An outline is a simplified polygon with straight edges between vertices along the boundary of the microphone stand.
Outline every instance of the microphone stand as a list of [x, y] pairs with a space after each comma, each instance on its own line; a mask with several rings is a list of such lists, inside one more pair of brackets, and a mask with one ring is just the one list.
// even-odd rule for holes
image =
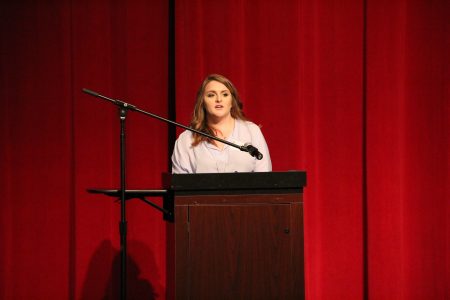
[[124, 105], [119, 105], [120, 127], [120, 180], [121, 190], [120, 194], [121, 204], [121, 217], [119, 225], [120, 238], [121, 266], [120, 284], [121, 286], [121, 299], [125, 300], [127, 295], [126, 290], [126, 271], [127, 261], [126, 263], [127, 255], [127, 229], [125, 197], [126, 185], [126, 154], [125, 141], [126, 137], [125, 130], [125, 124], [127, 111], [128, 109], [126, 103], [122, 104]]
[[159, 120], [185, 129], [231, 146], [248, 153], [259, 160], [261, 160], [263, 156], [255, 147], [250, 144], [245, 144], [240, 146], [236, 144], [220, 138], [208, 134], [157, 115], [140, 109], [134, 105], [115, 99], [110, 98], [85, 88], [83, 88], [82, 91], [92, 96], [108, 101], [117, 106], [119, 110], [120, 126], [120, 187], [121, 217], [119, 222], [120, 242], [121, 264], [120, 284], [121, 290], [120, 299], [125, 300], [127, 293], [126, 271], [127, 263], [127, 231], [126, 208], [126, 198], [125, 194], [126, 190], [126, 150], [125, 146], [126, 136], [125, 126], [127, 113], [129, 111], [135, 111]]

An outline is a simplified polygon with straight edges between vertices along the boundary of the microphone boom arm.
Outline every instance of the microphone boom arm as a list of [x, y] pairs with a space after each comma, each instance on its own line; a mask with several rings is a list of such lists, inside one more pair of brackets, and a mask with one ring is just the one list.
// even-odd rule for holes
[[110, 98], [85, 88], [83, 88], [82, 91], [92, 96], [111, 102], [117, 106], [121, 107], [128, 110], [135, 111], [159, 120], [182, 128], [206, 137], [210, 139], [218, 141], [225, 144], [229, 145], [242, 151], [247, 152], [252, 156], [259, 160], [263, 159], [263, 155], [259, 152], [257, 148], [248, 143], [241, 146], [223, 139], [211, 135], [192, 128], [162, 117], [152, 113], [140, 109], [134, 105], [124, 102], [120, 100]]

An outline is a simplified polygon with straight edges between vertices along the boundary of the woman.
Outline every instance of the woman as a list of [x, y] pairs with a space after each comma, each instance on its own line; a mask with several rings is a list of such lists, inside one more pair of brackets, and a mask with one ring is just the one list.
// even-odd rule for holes
[[266, 142], [259, 127], [246, 119], [242, 111], [242, 104], [237, 91], [233, 84], [222, 75], [212, 74], [204, 80], [197, 94], [197, 98], [190, 126], [195, 129], [223, 139], [241, 146], [248, 143], [257, 148], [263, 156], [263, 160], [258, 160], [246, 152], [187, 130], [182, 133], [176, 141], [172, 157], [172, 173], [212, 173], [235, 172], [267, 172], [272, 170], [270, 156]]

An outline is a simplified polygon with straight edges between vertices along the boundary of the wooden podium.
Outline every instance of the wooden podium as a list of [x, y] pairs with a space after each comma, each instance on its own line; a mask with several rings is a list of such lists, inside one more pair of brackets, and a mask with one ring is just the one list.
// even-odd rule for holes
[[302, 194], [306, 181], [306, 172], [288, 172], [204, 174], [176, 174], [167, 176], [165, 184], [169, 194], [164, 203], [166, 209], [173, 211], [174, 222], [168, 222], [167, 283], [168, 299], [304, 299], [303, 201]]

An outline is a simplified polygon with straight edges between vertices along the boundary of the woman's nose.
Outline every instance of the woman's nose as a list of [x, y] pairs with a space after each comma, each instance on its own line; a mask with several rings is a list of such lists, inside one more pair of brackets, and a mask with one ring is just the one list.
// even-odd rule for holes
[[220, 95], [219, 94], [216, 98], [216, 102], [221, 102], [222, 100], [222, 96]]

